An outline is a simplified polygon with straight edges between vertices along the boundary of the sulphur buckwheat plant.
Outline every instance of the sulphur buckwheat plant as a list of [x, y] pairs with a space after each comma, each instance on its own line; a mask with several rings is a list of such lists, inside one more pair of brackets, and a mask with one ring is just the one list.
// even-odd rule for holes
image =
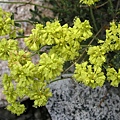
[[[42, 106], [46, 105], [48, 100], [52, 95], [52, 94], [48, 85], [52, 82], [57, 81], [66, 71], [69, 72], [68, 69], [72, 66], [75, 66], [74, 70], [72, 74], [72, 78], [79, 83], [82, 83], [95, 89], [98, 86], [102, 87], [106, 81], [110, 82], [111, 86], [118, 87], [120, 80], [120, 67], [119, 63], [120, 55], [120, 24], [118, 21], [112, 20], [109, 25], [103, 27], [98, 31], [93, 13], [92, 8], [94, 3], [100, 0], [79, 0], [83, 4], [88, 4], [85, 6], [79, 6], [82, 7], [87, 7], [87, 11], [90, 11], [93, 22], [89, 22], [89, 20], [79, 18], [75, 16], [72, 24], [65, 23], [61, 25], [60, 20], [56, 19], [53, 21], [47, 21], [44, 25], [39, 22], [36, 23], [29, 36], [24, 36], [24, 41], [26, 46], [25, 49], [20, 48], [18, 42], [18, 34], [17, 29], [15, 25], [15, 20], [13, 20], [11, 16], [12, 14], [3, 10], [0, 7], [0, 60], [8, 60], [8, 65], [10, 72], [9, 74], [5, 73], [2, 78], [2, 82], [4, 90], [3, 92], [6, 97], [8, 104], [6, 108], [13, 113], [18, 115], [22, 114], [25, 110], [25, 105], [20, 103], [25, 97], [30, 98], [30, 100], [34, 100], [34, 107]], [[35, 63], [32, 61], [32, 57], [37, 54], [39, 57], [39, 61]], [[104, 39], [100, 38], [98, 34], [104, 29], [103, 32], [105, 37]], [[85, 57], [81, 61], [81, 56]], [[101, 7], [100, 5], [93, 9]], [[113, 16], [113, 18], [117, 18], [117, 16]], [[66, 67], [70, 62], [70, 66]], [[84, 16], [88, 17], [87, 14]], [[97, 19], [100, 20], [99, 16]], [[120, 13], [118, 12], [116, 15]]]

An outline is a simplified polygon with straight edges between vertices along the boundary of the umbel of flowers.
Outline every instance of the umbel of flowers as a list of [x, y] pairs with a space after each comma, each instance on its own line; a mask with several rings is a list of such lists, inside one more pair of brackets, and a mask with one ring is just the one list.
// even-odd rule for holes
[[120, 50], [120, 24], [116, 25], [115, 22], [111, 22], [110, 25], [110, 29], [108, 30], [106, 30], [106, 39], [105, 41], [101, 40], [99, 40], [100, 45], [96, 46], [92, 46], [88, 49], [87, 53], [89, 56], [89, 66], [87, 61], [81, 64], [77, 64], [76, 62], [76, 68], [74, 76], [78, 82], [82, 82], [86, 85], [91, 86], [93, 88], [97, 87], [98, 86], [103, 86], [105, 80], [111, 81], [111, 85], [117, 87], [119, 87], [118, 86], [120, 82], [120, 69], [116, 70], [116, 69], [110, 66], [107, 66], [106, 70], [107, 74], [105, 75], [108, 77], [105, 77], [104, 72], [103, 74], [102, 69], [105, 65], [107, 58], [108, 60], [107, 55], [109, 52], [118, 51]]
[[[28, 49], [28, 50], [19, 49], [18, 42], [15, 38], [16, 34], [17, 31], [14, 32], [15, 37], [14, 35], [13, 37], [11, 31], [14, 27], [15, 29], [14, 22], [10, 17], [10, 15], [1, 9], [1, 24], [5, 26], [12, 26], [8, 29], [7, 33], [4, 29], [1, 28], [0, 30], [2, 38], [0, 41], [0, 56], [1, 60], [7, 60], [10, 71], [10, 74], [5, 74], [3, 75], [3, 79], [2, 81], [4, 89], [3, 93], [4, 93], [8, 102], [8, 104], [7, 109], [14, 113], [18, 115], [22, 114], [25, 110], [25, 106], [22, 104], [20, 104], [20, 99], [21, 101], [24, 97], [28, 97], [32, 100], [34, 100], [34, 107], [47, 105], [46, 104], [48, 100], [52, 95], [49, 88], [47, 86], [50, 82], [50, 81], [55, 79], [56, 77], [60, 75], [63, 70], [64, 63], [67, 61], [73, 60], [77, 57], [79, 56], [79, 51], [81, 47], [80, 43], [84, 40], [85, 40], [91, 36], [92, 36], [91, 27], [89, 24], [89, 21], [85, 20], [84, 22], [81, 22], [79, 18], [75, 18], [73, 27], [69, 27], [68, 24], [61, 26], [58, 20], [56, 20], [53, 22], [47, 22], [45, 27], [41, 24], [36, 24], [36, 26], [32, 31], [32, 32], [29, 37], [24, 40]], [[45, 46], [49, 46], [50, 48], [47, 53], [43, 53], [39, 55], [40, 59], [38, 63], [36, 64], [32, 63], [31, 57], [33, 56], [35, 52], [38, 53]], [[2, 23], [3, 20], [8, 18], [9, 22], [6, 22]], [[4, 13], [3, 15], [2, 13], [3, 11]]]

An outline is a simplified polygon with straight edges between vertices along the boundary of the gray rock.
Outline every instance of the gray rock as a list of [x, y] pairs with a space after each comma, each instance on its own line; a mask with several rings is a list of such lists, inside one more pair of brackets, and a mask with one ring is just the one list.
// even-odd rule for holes
[[83, 84], [79, 84], [74, 81], [70, 79], [65, 79], [67, 80], [61, 80], [50, 84], [49, 87], [50, 87], [53, 94], [52, 98], [50, 98], [46, 107], [48, 108], [50, 115], [51, 113], [52, 120], [120, 120], [120, 94], [119, 90], [120, 92], [119, 86], [118, 88], [110, 87], [109, 84], [105, 84], [102, 88], [98, 87], [94, 89], [92, 89], [89, 87], [84, 86]]

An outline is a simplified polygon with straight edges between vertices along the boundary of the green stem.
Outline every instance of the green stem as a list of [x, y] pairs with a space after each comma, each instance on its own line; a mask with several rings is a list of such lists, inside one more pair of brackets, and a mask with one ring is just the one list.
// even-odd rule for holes
[[61, 79], [56, 79], [49, 82], [48, 84], [50, 84], [58, 81], [62, 81], [70, 79], [72, 79], [72, 77], [70, 78], [61, 78], [63, 79], [59, 78]]
[[108, 0], [110, 4], [111, 8], [113, 8], [113, 5], [111, 0]]
[[89, 47], [89, 45], [79, 45], [82, 47]]
[[92, 8], [90, 5], [90, 13], [93, 23], [96, 33], [98, 30], [95, 19]]
[[14, 39], [25, 38], [30, 37], [28, 36], [18, 36]]
[[63, 74], [59, 77], [58, 77], [55, 79], [51, 81], [50, 82], [49, 84], [53, 83], [57, 81], [64, 80], [72, 79], [73, 74]]
[[14, 22], [27, 22], [31, 24], [33, 24], [31, 21], [27, 20], [14, 20]]
[[113, 4], [111, 0], [108, 0], [110, 4], [110, 7], [113, 19], [114, 19], [114, 13], [113, 9], [113, 7], [114, 9]]
[[108, 3], [108, 1], [107, 1], [103, 3], [102, 4], [95, 7], [97, 9], [102, 7]]
[[116, 6], [116, 10], [115, 11], [117, 12], [119, 8], [120, 2], [119, 0], [118, 1]]

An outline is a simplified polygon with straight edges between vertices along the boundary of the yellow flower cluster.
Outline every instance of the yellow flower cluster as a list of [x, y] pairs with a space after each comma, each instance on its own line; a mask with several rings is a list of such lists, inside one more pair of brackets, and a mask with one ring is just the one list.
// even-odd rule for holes
[[68, 24], [66, 24], [62, 26], [60, 25], [59, 21], [51, 22], [53, 23], [47, 22], [45, 27], [42, 26], [44, 25], [38, 24], [37, 24], [35, 29], [32, 30], [32, 34], [27, 38], [26, 37], [25, 42], [29, 49], [33, 50], [34, 51], [41, 49], [43, 46], [47, 46], [48, 45], [52, 46], [52, 47], [49, 54], [51, 54], [51, 55], [55, 53], [60, 57], [64, 59], [65, 61], [72, 60], [77, 56], [79, 55], [78, 50], [81, 48], [80, 43], [81, 42], [92, 36], [91, 27], [89, 23], [90, 22], [86, 20], [83, 22], [81, 22], [79, 18], [75, 18], [74, 22], [74, 26], [72, 27], [68, 27]]
[[41, 80], [45, 81], [43, 80], [52, 80], [56, 78], [56, 77], [60, 75], [63, 70], [63, 63], [64, 63], [63, 59], [59, 58], [56, 54], [49, 55], [45, 53], [43, 53], [40, 57], [39, 65], [38, 70], [39, 75], [40, 73], [41, 79]]
[[118, 72], [113, 68], [108, 68], [107, 71], [107, 79], [108, 81], [112, 81], [111, 84], [112, 86], [117, 87], [118, 87], [118, 86], [120, 82], [120, 70], [119, 68]]
[[[101, 69], [106, 61], [107, 59], [107, 54], [110, 52], [120, 50], [120, 24], [115, 24], [115, 22], [111, 22], [110, 25], [110, 29], [106, 30], [106, 39], [105, 41], [101, 40], [99, 40], [100, 45], [96, 46], [92, 46], [88, 49], [87, 53], [89, 56], [89, 63], [92, 65], [87, 65], [87, 62], [80, 64], [76, 64], [75, 76], [74, 74], [74, 76], [77, 81], [82, 82], [86, 85], [93, 87], [93, 88], [97, 86], [102, 86], [106, 78], [108, 81], [112, 81], [111, 84], [111, 85], [115, 86], [115, 87], [119, 85], [120, 81], [120, 71], [118, 68], [118, 72], [114, 69], [116, 68], [106, 68], [107, 73], [105, 77]], [[92, 67], [93, 65], [93, 69]]]
[[10, 56], [10, 52], [13, 51], [18, 50], [18, 41], [17, 41], [10, 39], [8, 40], [4, 38], [1, 40], [0, 41], [0, 58], [3, 60], [8, 60], [9, 56]]
[[102, 71], [101, 67], [96, 66], [88, 65], [88, 62], [84, 62], [81, 64], [76, 64], [75, 73], [74, 71], [74, 76], [73, 77], [79, 82], [81, 82], [88, 86], [92, 87], [93, 88], [97, 87], [98, 86], [103, 86], [105, 79], [104, 73]]
[[95, 2], [98, 2], [100, 0], [80, 0], [81, 3], [89, 5], [89, 6], [95, 4]]
[[11, 18], [11, 13], [7, 12], [2, 10], [2, 8], [0, 8], [0, 36], [10, 35], [10, 37], [15, 38], [16, 36], [16, 31], [14, 25], [14, 20], [11, 19], [10, 16]]

